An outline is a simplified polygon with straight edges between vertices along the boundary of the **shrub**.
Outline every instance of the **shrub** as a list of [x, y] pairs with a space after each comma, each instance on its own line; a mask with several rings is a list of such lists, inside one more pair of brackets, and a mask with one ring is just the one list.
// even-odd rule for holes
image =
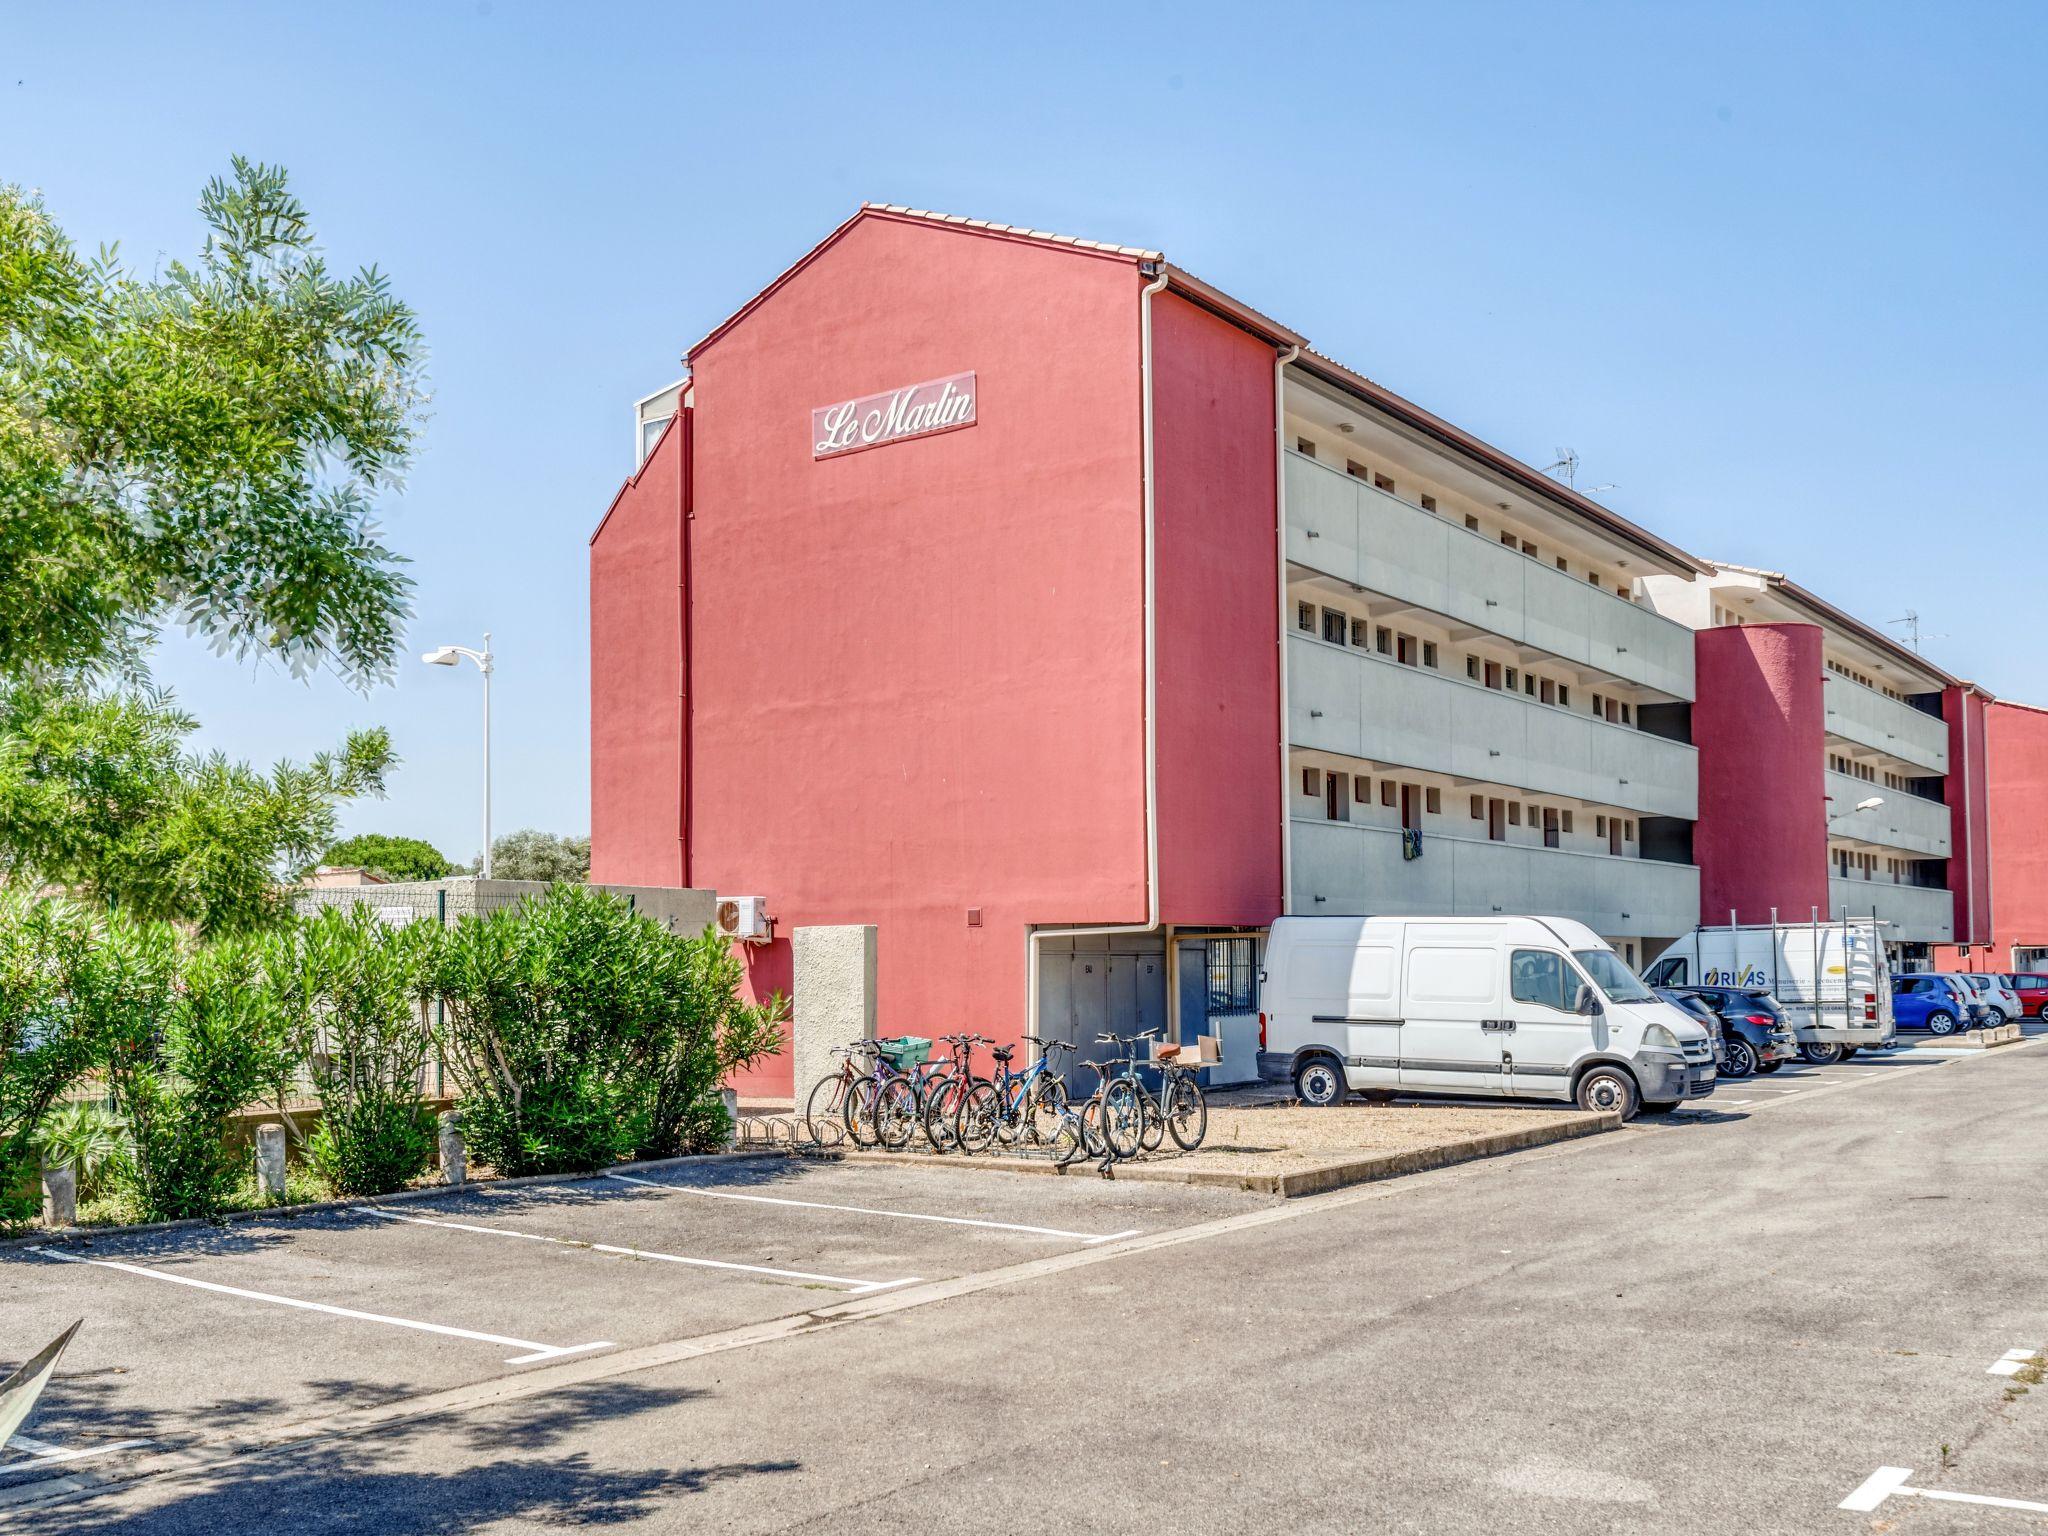
[[76, 903], [40, 898], [18, 889], [0, 890], [0, 1220], [22, 1220], [35, 1208], [31, 1190], [37, 1140], [57, 1099], [90, 1064], [96, 1044], [90, 1022], [70, 1002], [73, 970], [92, 945], [91, 914]]
[[634, 914], [626, 899], [588, 888], [558, 885], [546, 895], [481, 918], [463, 920], [440, 935], [429, 985], [443, 1004], [442, 1049], [461, 1089], [464, 1135], [479, 1158], [506, 1175], [585, 1170], [627, 1158], [707, 1144], [724, 1131], [716, 1085], [728, 1070], [776, 1050], [782, 1001], [757, 1009], [739, 998], [740, 969], [716, 935], [682, 938]]
[[432, 1042], [420, 1016], [419, 990], [429, 928], [391, 928], [365, 906], [326, 909], [301, 928], [296, 946], [272, 956], [273, 987], [281, 996], [300, 984], [310, 1005], [301, 1018], [299, 1045], [322, 1100], [323, 1120], [306, 1145], [315, 1167], [338, 1191], [361, 1196], [402, 1188], [429, 1164], [435, 1144], [433, 1112], [420, 1096], [420, 1075]]

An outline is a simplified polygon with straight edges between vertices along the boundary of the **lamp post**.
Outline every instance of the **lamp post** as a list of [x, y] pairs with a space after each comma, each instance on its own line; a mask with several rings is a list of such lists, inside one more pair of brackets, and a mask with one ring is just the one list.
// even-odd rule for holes
[[490, 715], [490, 682], [493, 669], [493, 656], [490, 648], [491, 636], [487, 630], [484, 635], [484, 645], [481, 651], [462, 646], [444, 645], [422, 655], [422, 662], [430, 665], [454, 667], [465, 658], [477, 665], [482, 676], [483, 718], [483, 846], [481, 860], [481, 878], [492, 878], [493, 867], [491, 828]]

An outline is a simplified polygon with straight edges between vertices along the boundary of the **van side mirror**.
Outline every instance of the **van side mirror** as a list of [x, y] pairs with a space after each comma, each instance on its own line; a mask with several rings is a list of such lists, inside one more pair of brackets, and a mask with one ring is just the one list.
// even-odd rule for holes
[[1575, 1013], [1590, 1018], [1601, 1016], [1604, 1010], [1598, 995], [1590, 985], [1580, 984], [1575, 1001]]

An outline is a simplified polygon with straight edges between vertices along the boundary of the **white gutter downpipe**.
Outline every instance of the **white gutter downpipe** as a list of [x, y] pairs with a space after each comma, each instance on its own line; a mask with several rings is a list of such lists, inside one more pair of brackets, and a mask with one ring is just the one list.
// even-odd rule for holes
[[1288, 694], [1288, 646], [1293, 619], [1289, 611], [1285, 519], [1285, 476], [1284, 369], [1299, 356], [1300, 346], [1291, 344], [1276, 355], [1275, 371], [1276, 542], [1279, 614], [1278, 670], [1280, 786], [1281, 914], [1291, 913], [1291, 765]]
[[1118, 924], [1062, 928], [1031, 929], [1027, 936], [1027, 1035], [1036, 1034], [1039, 1020], [1039, 941], [1047, 936], [1060, 938], [1148, 933], [1160, 928], [1160, 908], [1157, 795], [1155, 584], [1155, 520], [1156, 504], [1152, 298], [1169, 286], [1169, 274], [1162, 269], [1156, 279], [1141, 290], [1142, 492], [1143, 508], [1144, 720], [1145, 812], [1147, 919], [1143, 924]]

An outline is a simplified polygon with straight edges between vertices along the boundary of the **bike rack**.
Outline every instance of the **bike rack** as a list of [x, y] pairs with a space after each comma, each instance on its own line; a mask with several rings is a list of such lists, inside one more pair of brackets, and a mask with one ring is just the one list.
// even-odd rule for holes
[[802, 1155], [844, 1150], [849, 1143], [842, 1125], [824, 1120], [808, 1128], [803, 1117], [792, 1115], [750, 1116], [735, 1122], [734, 1146], [741, 1150], [784, 1151]]

